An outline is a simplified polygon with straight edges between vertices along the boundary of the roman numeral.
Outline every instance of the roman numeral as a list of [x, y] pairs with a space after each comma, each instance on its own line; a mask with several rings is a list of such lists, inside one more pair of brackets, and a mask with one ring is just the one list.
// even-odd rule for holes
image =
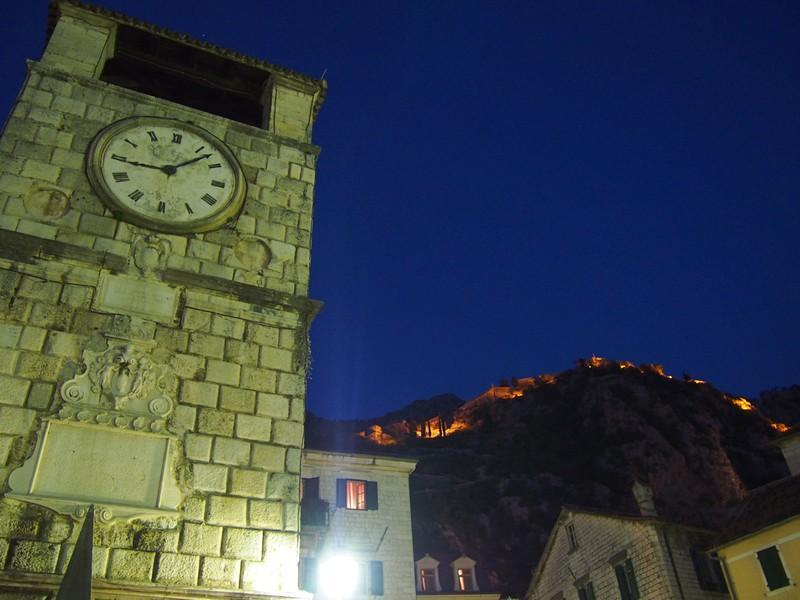
[[194, 214], [194, 212], [191, 207], [188, 203], [185, 203], [185, 207], [188, 214]]
[[195, 153], [199, 153], [201, 151], [206, 147], [204, 146], [202, 146], [198, 148], [195, 151]]
[[131, 145], [132, 147], [136, 148], [139, 146], [127, 138], [126, 137], [124, 141]]
[[216, 168], [220, 168], [222, 165], [219, 163], [212, 163], [214, 164], [209, 164], [208, 167], [210, 169]]
[[136, 189], [127, 196], [135, 202], [142, 198], [144, 194], [143, 192], [137, 189]]
[[225, 182], [217, 180], [212, 180], [211, 183], [211, 185], [216, 187], [223, 188], [225, 187]]
[[119, 155], [115, 154], [112, 154], [111, 157], [114, 161], [115, 160], [123, 162], [127, 162], [127, 158], [124, 156]]
[[182, 140], [182, 135], [177, 133], [173, 133], [172, 138], [172, 142], [178, 144], [180, 144]]
[[115, 182], [124, 182], [129, 181], [129, 176], [127, 172], [113, 172], [112, 175]]
[[209, 206], [213, 206], [217, 201], [214, 197], [207, 193], [202, 196], [202, 200], [206, 202]]
[[164, 201], [159, 201], [158, 210], [158, 212], [163, 214], [165, 213], [166, 205]]
[[155, 142], [158, 141], [158, 138], [155, 132], [153, 131], [149, 131], [147, 132], [149, 136], [151, 141]]

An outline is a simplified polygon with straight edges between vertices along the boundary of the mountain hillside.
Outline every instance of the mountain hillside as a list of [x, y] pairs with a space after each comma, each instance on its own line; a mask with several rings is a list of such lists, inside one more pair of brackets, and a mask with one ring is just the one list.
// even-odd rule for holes
[[671, 378], [659, 367], [596, 358], [579, 361], [575, 368], [558, 374], [511, 380], [459, 406], [438, 400], [396, 413], [397, 420], [382, 418], [369, 421], [334, 423], [310, 416], [307, 426], [307, 445], [349, 451], [411, 455], [420, 459], [411, 482], [415, 553], [449, 556], [463, 552], [478, 560], [478, 569], [497, 591], [523, 593], [561, 505], [571, 504], [629, 512], [637, 511], [630, 489], [635, 479], [652, 487], [659, 514], [664, 518], [714, 528], [720, 525], [731, 505], [741, 499], [746, 490], [787, 474], [780, 452], [769, 442], [786, 427], [767, 418], [749, 400], [724, 394], [704, 381]]

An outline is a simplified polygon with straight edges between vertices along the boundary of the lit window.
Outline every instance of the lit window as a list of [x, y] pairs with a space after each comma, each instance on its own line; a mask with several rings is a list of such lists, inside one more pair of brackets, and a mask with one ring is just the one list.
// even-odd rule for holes
[[775, 545], [755, 553], [760, 564], [767, 586], [770, 591], [779, 589], [787, 586], [791, 583], [787, 574], [780, 553]]
[[571, 523], [566, 525], [566, 529], [569, 547], [569, 550], [572, 551], [576, 550], [578, 547], [578, 543], [575, 530], [574, 524]]
[[346, 508], [358, 510], [366, 510], [366, 482], [354, 480], [347, 480], [346, 485]]
[[617, 580], [622, 600], [637, 600], [640, 596], [631, 559], [626, 560], [614, 566], [614, 570]]
[[336, 505], [339, 507], [354, 510], [378, 510], [378, 494], [376, 482], [353, 479], [337, 479], [337, 498]]
[[470, 569], [459, 568], [457, 571], [457, 582], [459, 591], [472, 591], [473, 586], [472, 583], [472, 570]]
[[435, 569], [426, 569], [422, 568], [424, 569], [420, 569], [420, 583], [421, 591], [425, 592], [429, 592], [436, 591], [435, 573]]

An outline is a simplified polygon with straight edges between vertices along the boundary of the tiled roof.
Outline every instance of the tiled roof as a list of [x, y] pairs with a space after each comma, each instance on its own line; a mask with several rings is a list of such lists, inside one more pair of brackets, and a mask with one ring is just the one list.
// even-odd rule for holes
[[750, 491], [748, 495], [724, 529], [722, 538], [726, 544], [737, 539], [756, 533], [766, 528], [796, 516], [800, 515], [800, 475], [787, 477]]

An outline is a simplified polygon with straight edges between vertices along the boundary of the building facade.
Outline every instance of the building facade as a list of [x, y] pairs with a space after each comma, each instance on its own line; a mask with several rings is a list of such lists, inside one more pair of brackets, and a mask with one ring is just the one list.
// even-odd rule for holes
[[734, 600], [772, 596], [784, 599], [800, 599], [797, 583], [800, 579], [800, 459], [800, 435], [796, 430], [778, 439], [778, 443], [792, 475], [750, 491], [724, 532], [724, 539], [717, 549]]
[[0, 449], [4, 493], [0, 502], [0, 598], [52, 596], [67, 565], [88, 505], [95, 505], [94, 573], [96, 598], [222, 597], [237, 589], [261, 597], [298, 595], [299, 499], [309, 325], [319, 305], [308, 298], [313, 191], [318, 148], [311, 143], [311, 128], [326, 91], [323, 82], [101, 9], [67, 1], [51, 4], [48, 43], [40, 60], [29, 62], [28, 75], [0, 139]]
[[721, 573], [704, 551], [714, 538], [712, 532], [661, 521], [652, 516], [616, 514], [573, 507], [563, 507], [533, 577], [525, 600], [600, 600], [612, 599], [633, 600], [637, 599], [658, 600], [719, 600], [729, 597], [725, 591]]
[[303, 456], [303, 478], [301, 570], [301, 587], [319, 598], [333, 597], [330, 574], [325, 567], [344, 559], [355, 568], [355, 585], [346, 596], [353, 598], [369, 598], [373, 600], [412, 600], [416, 593], [415, 587], [409, 487], [409, 478], [417, 462], [411, 459], [321, 451], [306, 449]]

